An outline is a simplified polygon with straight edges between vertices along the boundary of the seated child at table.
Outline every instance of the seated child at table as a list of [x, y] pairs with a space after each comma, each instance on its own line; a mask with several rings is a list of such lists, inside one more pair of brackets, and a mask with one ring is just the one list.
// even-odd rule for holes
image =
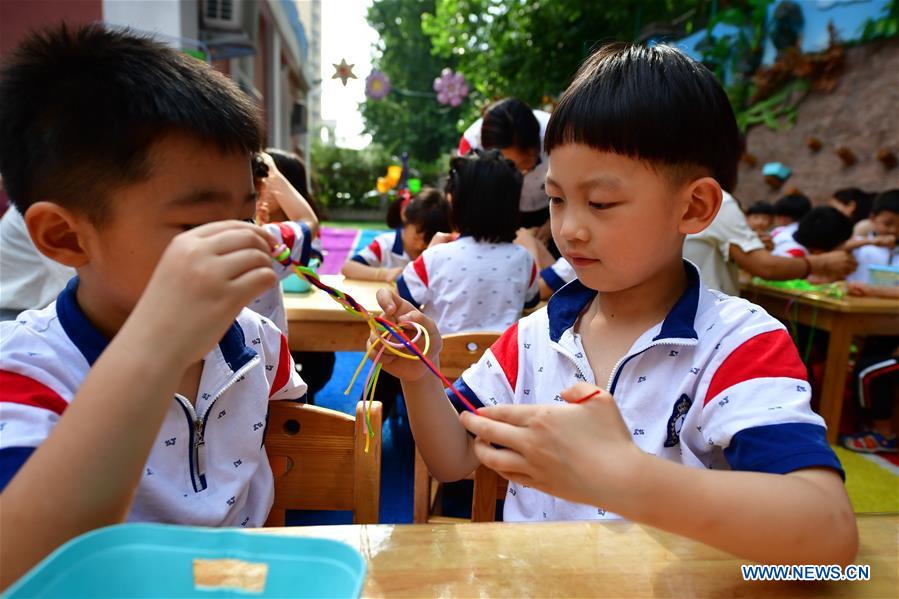
[[[589, 57], [551, 115], [545, 142], [549, 160], [547, 181], [554, 241], [579, 275], [541, 309], [515, 323], [453, 386], [481, 412], [458, 415], [438, 381], [417, 361], [382, 356], [384, 368], [401, 378], [416, 444], [434, 476], [444, 482], [464, 477], [482, 463], [510, 480], [503, 519], [532, 521], [625, 518], [676, 532], [761, 563], [849, 563], [859, 543], [852, 509], [842, 483], [841, 465], [826, 441], [824, 420], [811, 410], [806, 370], [785, 327], [755, 304], [704, 287], [694, 266], [682, 260], [684, 237], [710, 225], [722, 201], [722, 189], [734, 186], [740, 149], [737, 126], [726, 94], [709, 70], [672, 47], [611, 45]], [[377, 295], [386, 318], [421, 323], [429, 332], [433, 359], [442, 349], [435, 322], [388, 289]]]
[[522, 177], [514, 165], [497, 150], [476, 150], [471, 155], [452, 158], [446, 189], [452, 208], [452, 222], [460, 235], [457, 240], [430, 247], [404, 269], [397, 281], [397, 288], [401, 296], [416, 306], [424, 305], [424, 313], [435, 320], [442, 334], [470, 331], [501, 331], [520, 318], [523, 309], [535, 306], [539, 301], [536, 263], [529, 251], [513, 242], [516, 237], [519, 199]]
[[450, 230], [450, 205], [444, 194], [439, 190], [431, 188], [423, 188], [401, 212], [403, 224], [401, 228], [379, 235], [366, 247], [345, 263], [341, 271], [343, 275], [349, 278], [390, 282], [395, 281], [400, 275], [407, 264], [421, 255], [436, 233]]
[[[257, 203], [257, 221], [264, 223], [281, 223], [290, 220], [281, 205], [279, 198], [286, 197], [286, 203], [293, 203], [295, 190], [311, 210], [317, 223], [322, 217], [321, 211], [308, 189], [305, 163], [300, 157], [293, 153], [267, 147], [263, 160], [271, 159], [277, 169], [268, 171], [274, 183], [258, 182], [260, 197]], [[334, 369], [335, 352], [305, 351], [290, 351], [296, 366], [307, 386], [306, 403], [315, 404], [315, 395], [329, 382]], [[260, 308], [262, 298], [257, 298], [250, 307], [277, 323], [279, 327], [287, 325], [283, 303], [283, 294], [277, 285], [267, 292], [270, 300], [278, 300], [271, 312], [274, 318]], [[307, 257], [302, 252], [304, 238], [296, 234], [304, 221], [296, 218], [292, 224], [287, 222], [288, 232], [293, 231], [294, 258], [304, 263]], [[314, 235], [308, 253], [308, 259], [323, 258], [320, 236]], [[281, 233], [283, 227], [277, 225], [265, 227], [277, 238], [285, 239]], [[281, 280], [291, 272], [276, 263], [275, 268]], [[282, 176], [292, 188], [282, 188], [277, 178]], [[313, 228], [312, 220], [306, 212], [306, 224]], [[288, 328], [283, 328], [284, 336], [289, 336]]]
[[782, 236], [785, 239], [789, 238], [796, 230], [801, 219], [813, 208], [810, 199], [806, 196], [800, 193], [792, 193], [779, 198], [774, 204], [774, 223], [775, 227], [770, 231], [772, 240], [776, 248]]
[[774, 223], [774, 207], [771, 203], [764, 201], [757, 201], [750, 206], [746, 212], [746, 219], [751, 229], [757, 233], [768, 233], [771, 229]]
[[86, 531], [125, 521], [149, 521], [208, 526], [262, 526], [270, 510], [274, 493], [272, 473], [262, 444], [269, 401], [301, 397], [306, 387], [294, 369], [284, 336], [270, 321], [243, 307], [277, 282], [270, 250], [275, 240], [252, 222], [256, 199], [249, 158], [262, 146], [261, 125], [256, 107], [233, 82], [200, 61], [149, 38], [93, 24], [73, 29], [61, 26], [28, 36], [0, 71], [0, 171], [39, 251], [79, 273], [50, 307], [22, 312], [16, 321], [0, 323], [0, 411], [1, 586], [7, 585], [63, 542]]
[[538, 281], [541, 300], [546, 300], [567, 283], [575, 279], [576, 274], [568, 261], [561, 257], [556, 259], [542, 242], [536, 238], [531, 229], [520, 228], [517, 233], [515, 243], [525, 247], [532, 255], [536, 261], [538, 270]]
[[[277, 244], [284, 244], [290, 251], [293, 260], [304, 266], [308, 265], [311, 255], [313, 238], [317, 237], [319, 224], [316, 214], [306, 199], [279, 170], [272, 157], [266, 153], [259, 153], [259, 157], [267, 167], [266, 177], [257, 178], [255, 182], [258, 195], [256, 221], [275, 239]], [[276, 263], [275, 268], [279, 281], [249, 305], [251, 309], [269, 319], [287, 336], [288, 330], [282, 290], [280, 282], [295, 272], [292, 267]]]
[[899, 235], [899, 188], [881, 193], [877, 196], [872, 207], [870, 220], [872, 228], [871, 232], [858, 239], [866, 244], [854, 250], [853, 254], [858, 263], [858, 268], [846, 280], [867, 283], [871, 282], [869, 276], [869, 266], [899, 266], [899, 251], [897, 251], [896, 242]]
[[817, 206], [807, 213], [799, 222], [793, 234], [780, 234], [776, 238], [773, 255], [778, 256], [802, 258], [835, 250], [850, 239], [852, 232], [852, 225], [850, 220], [838, 210], [829, 206]]

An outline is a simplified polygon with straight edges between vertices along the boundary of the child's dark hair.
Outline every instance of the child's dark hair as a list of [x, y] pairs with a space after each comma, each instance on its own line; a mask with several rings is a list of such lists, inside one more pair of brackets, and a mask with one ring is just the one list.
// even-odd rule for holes
[[481, 147], [488, 149], [494, 148], [501, 149], [512, 147], [525, 151], [540, 148], [540, 126], [530, 107], [522, 101], [516, 98], [506, 98], [495, 103], [488, 107], [484, 114], [481, 129]]
[[808, 197], [800, 193], [792, 193], [784, 196], [778, 199], [774, 204], [775, 215], [788, 217], [795, 221], [799, 221], [812, 210], [812, 203]]
[[169, 133], [186, 133], [225, 151], [246, 151], [249, 169], [251, 153], [262, 147], [261, 125], [256, 107], [232, 81], [202, 62], [165, 45], [129, 31], [111, 30], [98, 23], [76, 28], [62, 25], [29, 35], [7, 60], [0, 74], [0, 171], [14, 203], [22, 214], [36, 201], [50, 198], [87, 215], [97, 225], [106, 217], [109, 191], [144, 180], [149, 176], [151, 147]]
[[746, 212], [747, 215], [753, 215], [758, 214], [765, 215], [774, 216], [775, 212], [774, 206], [770, 203], [765, 201], [757, 201], [748, 208]]
[[671, 173], [679, 184], [704, 171], [716, 179], [724, 190], [731, 191], [735, 185], [741, 148], [738, 129], [728, 97], [714, 76], [707, 68], [672, 47], [661, 45], [651, 47], [623, 44], [610, 44], [600, 49], [585, 61], [559, 102], [550, 119], [544, 141], [544, 148], [547, 154], [559, 146], [572, 143], [584, 144], [596, 150], [615, 153], [647, 162], [654, 166], [673, 167]]
[[296, 153], [288, 152], [275, 148], [268, 148], [264, 151], [270, 155], [277, 168], [284, 176], [287, 180], [307, 201], [310, 207], [313, 211], [317, 219], [321, 220], [325, 216], [321, 208], [317, 203], [309, 190], [307, 182], [307, 174], [305, 162]]
[[522, 177], [512, 161], [507, 159], [497, 150], [477, 150], [468, 156], [453, 158], [450, 163], [450, 171], [446, 186], [446, 194], [451, 194], [452, 218], [456, 230], [465, 235], [470, 235], [479, 241], [510, 242], [515, 239], [519, 220], [519, 205], [522, 183]]
[[854, 224], [866, 218], [870, 215], [874, 199], [877, 194], [866, 192], [858, 188], [853, 187], [838, 190], [833, 194], [833, 198], [843, 205], [848, 206], [855, 202], [855, 207], [851, 218]]
[[838, 210], [830, 206], [817, 206], [803, 216], [793, 237], [797, 242], [809, 249], [825, 251], [830, 251], [838, 247], [851, 237], [853, 228], [851, 220]]
[[406, 207], [403, 214], [406, 225], [414, 225], [420, 230], [424, 237], [424, 242], [429, 243], [435, 234], [439, 232], [449, 232], [451, 228], [450, 204], [443, 192], [434, 188], [426, 187], [413, 197]]
[[876, 197], [873, 203], [871, 214], [875, 215], [885, 211], [891, 212], [899, 214], [899, 189], [892, 189], [880, 193]]

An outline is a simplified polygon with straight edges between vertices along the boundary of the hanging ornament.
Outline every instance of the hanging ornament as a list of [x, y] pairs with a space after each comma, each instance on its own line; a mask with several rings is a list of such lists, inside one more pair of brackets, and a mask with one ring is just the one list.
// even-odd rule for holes
[[348, 78], [356, 79], [358, 77], [351, 71], [355, 64], [347, 64], [346, 60], [342, 59], [340, 64], [334, 64], [332, 63], [335, 68], [335, 72], [331, 79], [340, 79], [343, 85], [346, 86]]
[[380, 100], [387, 96], [391, 89], [389, 77], [384, 73], [376, 69], [372, 71], [366, 79], [366, 88], [365, 90], [366, 96], [373, 100]]
[[448, 104], [454, 107], [459, 106], [468, 94], [468, 87], [463, 76], [459, 73], [455, 73], [449, 68], [444, 68], [440, 77], [435, 78], [433, 85], [433, 89], [437, 94], [437, 99], [440, 104], [446, 105]]

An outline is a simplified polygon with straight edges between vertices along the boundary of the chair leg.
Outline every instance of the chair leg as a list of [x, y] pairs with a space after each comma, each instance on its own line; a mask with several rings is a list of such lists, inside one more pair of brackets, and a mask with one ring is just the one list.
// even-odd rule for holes
[[415, 458], [413, 488], [413, 523], [427, 523], [431, 512], [431, 477], [426, 465], [417, 447], [415, 450]]
[[280, 509], [272, 509], [264, 525], [266, 527], [284, 527], [286, 524], [286, 510]]
[[472, 522], [491, 522], [495, 521], [496, 512], [497, 488], [499, 477], [494, 471], [484, 466], [479, 466], [475, 472], [474, 479], [473, 497], [472, 506]]

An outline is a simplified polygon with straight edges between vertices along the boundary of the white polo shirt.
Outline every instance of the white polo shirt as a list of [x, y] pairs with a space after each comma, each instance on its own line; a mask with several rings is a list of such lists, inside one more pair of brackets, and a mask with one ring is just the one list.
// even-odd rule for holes
[[353, 256], [350, 260], [369, 266], [387, 268], [401, 268], [406, 266], [411, 260], [404, 248], [402, 237], [402, 227], [395, 230], [376, 236], [370, 244]]
[[[273, 475], [263, 446], [269, 400], [295, 399], [304, 395], [307, 387], [295, 371], [285, 338], [271, 322], [244, 308], [219, 344], [205, 356], [195, 407], [180, 396], [173, 397], [145, 465], [133, 503], [127, 521], [178, 523], [187, 525], [260, 527], [265, 523], [273, 501]], [[78, 278], [69, 284], [56, 301], [45, 309], [22, 312], [16, 321], [0, 322], [0, 385], [4, 391], [0, 400], [0, 488], [4, 487], [33, 452], [51, 434], [94, 363], [108, 343], [82, 312], [75, 300]], [[131, 399], [127, 388], [122, 390], [122, 402]], [[91, 435], [104, 435], [98, 428]]]
[[[264, 229], [276, 238], [278, 243], [282, 243], [290, 249], [292, 259], [304, 266], [308, 265], [312, 252], [312, 245], [311, 232], [307, 224], [303, 222], [286, 221], [278, 223], [270, 223], [263, 225]], [[248, 307], [259, 314], [271, 320], [287, 336], [288, 329], [282, 289], [279, 283], [269, 289], [253, 301]], [[280, 281], [294, 273], [293, 268], [273, 261], [273, 266]]]
[[572, 266], [565, 259], [560, 257], [555, 263], [544, 269], [540, 273], [541, 277], [547, 285], [555, 292], [562, 288], [566, 284], [577, 278], [576, 274]]
[[807, 248], [795, 240], [792, 234], [785, 236], [781, 235], [772, 252], [772, 255], [783, 257], [788, 257], [799, 258], [808, 256], [809, 252]]
[[[692, 467], [726, 470], [746, 470], [781, 474], [808, 467], [828, 467], [843, 473], [838, 460], [826, 442], [824, 420], [810, 409], [810, 386], [796, 348], [781, 323], [750, 302], [703, 287], [696, 267], [685, 261], [690, 284], [664, 320], [640, 336], [606, 381], [595, 381], [580, 336], [574, 332], [575, 321], [597, 295], [577, 280], [565, 286], [541, 309], [512, 325], [454, 385], [475, 407], [503, 404], [546, 404], [561, 400], [561, 391], [582, 380], [602, 387], [612, 393], [635, 443], [646, 453]], [[505, 499], [504, 520], [513, 521], [615, 519], [619, 517], [598, 507], [570, 502], [512, 482]]]
[[442, 334], [469, 331], [502, 331], [521, 317], [523, 309], [535, 306], [540, 301], [536, 265], [532, 256], [525, 248], [513, 243], [496, 243], [477, 241], [472, 236], [462, 236], [456, 240], [426, 249], [415, 261], [406, 266], [396, 283], [399, 295], [417, 307], [424, 305], [423, 312], [435, 321]]
[[[870, 276], [868, 266], [872, 265], [885, 266], [895, 266], [899, 267], [899, 247], [890, 248], [871, 245], [866, 245], [860, 247], [853, 251], [853, 255], [858, 264], [857, 268], [851, 275], [847, 277], [847, 281], [853, 281], [866, 283], [870, 283]], [[872, 232], [867, 237], [873, 237], [876, 235]]]

